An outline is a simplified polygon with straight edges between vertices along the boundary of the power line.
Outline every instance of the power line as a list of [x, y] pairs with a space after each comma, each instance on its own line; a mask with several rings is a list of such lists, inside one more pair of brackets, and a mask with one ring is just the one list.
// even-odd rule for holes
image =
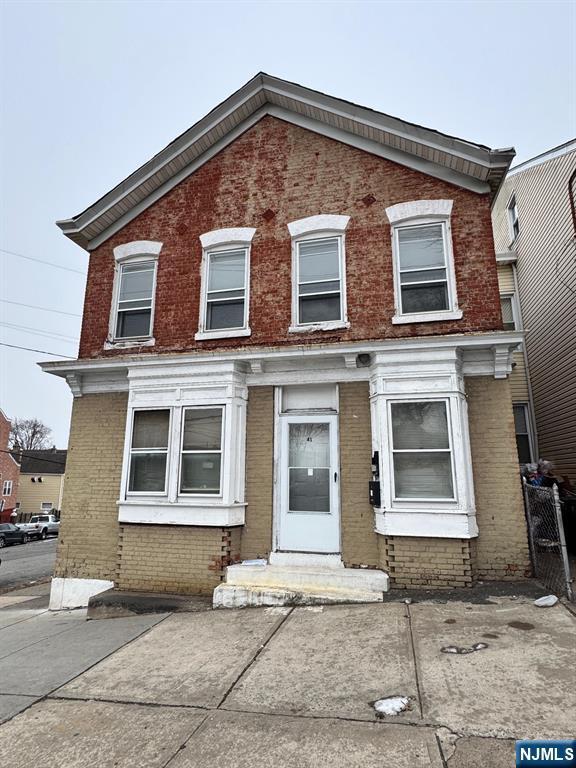
[[0, 252], [28, 260], [57, 268], [63, 270], [79, 274], [85, 277], [86, 276], [86, 272], [78, 270], [61, 265], [55, 263], [32, 257], [0, 248]]
[[78, 337], [73, 337], [55, 332], [43, 331], [43, 330], [17, 324], [4, 322], [0, 322], [0, 326], [40, 335], [44, 337], [75, 343], [79, 341]]
[[0, 342], [0, 346], [10, 347], [16, 349], [30, 351], [53, 356], [67, 358], [67, 359], [76, 360], [77, 358], [72, 356], [66, 355], [59, 353], [55, 353], [44, 350], [26, 347], [18, 345], [10, 344], [4, 342]]
[[17, 456], [21, 458], [25, 458], [32, 459], [36, 461], [40, 461], [65, 466], [66, 462], [52, 460], [46, 459], [22, 452], [18, 449], [7, 450], [5, 449], [0, 449], [0, 453], [10, 454], [14, 457]]
[[4, 299], [0, 299], [0, 302], [39, 310], [56, 313], [63, 315], [74, 317], [82, 317], [81, 314], [72, 313], [50, 308], [41, 307], [37, 305], [31, 305], [19, 302]]

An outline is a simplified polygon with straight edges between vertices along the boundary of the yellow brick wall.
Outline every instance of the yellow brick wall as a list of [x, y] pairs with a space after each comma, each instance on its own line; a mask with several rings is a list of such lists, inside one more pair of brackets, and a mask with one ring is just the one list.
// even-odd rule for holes
[[225, 566], [239, 558], [239, 529], [186, 526], [129, 524], [121, 526], [119, 539], [117, 585], [120, 589], [142, 591], [190, 594], [211, 594], [214, 588], [222, 581]]
[[250, 387], [247, 409], [246, 460], [246, 497], [247, 503], [245, 525], [242, 530], [241, 545], [242, 559], [268, 557], [272, 544], [274, 425], [274, 387], [266, 387]]
[[368, 497], [368, 484], [371, 479], [371, 425], [368, 382], [355, 382], [339, 384], [339, 403], [341, 522], [342, 556], [346, 566], [361, 565], [379, 567], [378, 535], [374, 532], [374, 513]]
[[472, 584], [472, 562], [469, 539], [460, 539], [417, 537], [396, 537], [380, 537], [380, 567], [388, 571], [392, 587], [466, 587]]
[[468, 405], [477, 520], [479, 533], [475, 546], [476, 561], [473, 565], [478, 579], [518, 579], [530, 574], [530, 565], [525, 518], [522, 500], [509, 380], [486, 377], [472, 377], [465, 380]]
[[117, 502], [119, 495], [127, 403], [127, 394], [123, 393], [87, 395], [74, 399], [63, 496], [60, 533], [54, 576], [114, 580], [118, 542]]

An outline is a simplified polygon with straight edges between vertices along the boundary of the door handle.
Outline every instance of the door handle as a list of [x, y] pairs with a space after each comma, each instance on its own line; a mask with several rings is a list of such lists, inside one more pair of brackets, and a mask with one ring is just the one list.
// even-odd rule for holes
[[338, 474], [335, 470], [334, 475], [334, 482], [337, 482]]

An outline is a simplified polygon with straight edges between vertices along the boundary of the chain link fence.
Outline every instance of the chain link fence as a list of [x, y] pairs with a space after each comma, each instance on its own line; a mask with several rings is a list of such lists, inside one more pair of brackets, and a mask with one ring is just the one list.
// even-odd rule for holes
[[542, 582], [551, 593], [573, 600], [572, 579], [564, 532], [561, 507], [557, 487], [545, 487], [533, 486], [523, 480], [524, 495], [530, 547], [534, 573], [537, 579]]

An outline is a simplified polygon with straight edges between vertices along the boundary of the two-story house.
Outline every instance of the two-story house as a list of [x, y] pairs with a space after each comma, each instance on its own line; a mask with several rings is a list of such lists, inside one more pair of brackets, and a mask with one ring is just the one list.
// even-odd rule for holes
[[[261, 73], [80, 215], [58, 223], [66, 235], [91, 253], [78, 361], [43, 363], [45, 371], [65, 378], [75, 395], [64, 493], [61, 534], [50, 606], [85, 605], [90, 596], [113, 586], [127, 590], [214, 593], [216, 604], [278, 603], [302, 591], [326, 599], [380, 599], [389, 585], [465, 586], [480, 578], [517, 578], [527, 574], [529, 559], [519, 482], [509, 380], [511, 357], [523, 335], [503, 329], [490, 208], [515, 152], [470, 143]], [[230, 565], [257, 558], [259, 565]]]
[[20, 460], [20, 480], [17, 499], [17, 507], [20, 520], [27, 520], [30, 516], [43, 512], [60, 511], [62, 502], [67, 450], [57, 450], [55, 446], [48, 449], [36, 449], [23, 452], [14, 452], [14, 457]]

